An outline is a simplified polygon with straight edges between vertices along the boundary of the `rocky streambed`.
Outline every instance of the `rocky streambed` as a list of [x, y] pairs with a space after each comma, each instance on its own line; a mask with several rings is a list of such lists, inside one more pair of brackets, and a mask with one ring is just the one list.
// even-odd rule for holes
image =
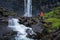
[[14, 31], [7, 27], [7, 21], [0, 21], [0, 40], [7, 40], [12, 39], [10, 38], [18, 33]]
[[[47, 24], [44, 20], [46, 19], [43, 19], [43, 22], [40, 17], [29, 17], [31, 18], [25, 17], [20, 17], [18, 18], [20, 22], [19, 23], [24, 25], [28, 27], [31, 27], [36, 34], [37, 35], [30, 35], [26, 37], [32, 38], [36, 40], [41, 40], [39, 39], [44, 40], [59, 40], [60, 38], [60, 29], [57, 30], [51, 33], [48, 32], [46, 28], [43, 24]], [[14, 36], [18, 33], [14, 31], [13, 31], [7, 27], [8, 23], [8, 21], [4, 19], [0, 20], [0, 40], [6, 40], [4, 39], [8, 40], [12, 38], [10, 37], [14, 38], [11, 36]], [[2, 21], [3, 20], [5, 21]], [[48, 22], [48, 24], [49, 24], [49, 23]]]

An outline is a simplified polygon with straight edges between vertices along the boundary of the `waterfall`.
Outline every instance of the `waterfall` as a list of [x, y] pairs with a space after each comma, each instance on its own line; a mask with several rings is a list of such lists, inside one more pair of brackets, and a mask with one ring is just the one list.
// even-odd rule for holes
[[26, 31], [27, 29], [31, 30], [30, 35], [34, 34], [33, 30], [32, 29], [32, 28], [24, 26], [24, 25], [18, 23], [19, 21], [19, 20], [15, 18], [12, 18], [8, 20], [8, 27], [12, 29], [13, 31], [17, 31], [17, 37], [16, 35], [15, 40], [34, 40], [32, 39], [31, 39], [27, 37], [26, 37], [28, 33]]
[[24, 0], [24, 14], [25, 12], [24, 16], [27, 17], [32, 17], [32, 0]]

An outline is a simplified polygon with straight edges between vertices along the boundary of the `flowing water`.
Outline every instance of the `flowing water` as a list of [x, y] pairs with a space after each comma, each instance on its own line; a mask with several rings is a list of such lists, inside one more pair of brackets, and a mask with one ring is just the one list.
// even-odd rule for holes
[[33, 28], [30, 28], [18, 23], [19, 21], [19, 20], [15, 18], [12, 18], [8, 20], [8, 27], [12, 29], [13, 31], [17, 31], [17, 37], [16, 35], [15, 40], [34, 40], [32, 39], [31, 39], [27, 37], [26, 37], [28, 33], [26, 31], [27, 29], [31, 30], [30, 35], [34, 34], [33, 30], [31, 29]]
[[[17, 31], [17, 37], [16, 35], [15, 40], [34, 40], [25, 36], [29, 35], [27, 34], [31, 35], [35, 34], [32, 29], [32, 28], [24, 26], [25, 25], [19, 24], [19, 20], [15, 18], [12, 18], [8, 20], [8, 27], [12, 29], [13, 31]], [[32, 17], [32, 0], [24, 0], [24, 14], [25, 12], [24, 16], [27, 17]], [[28, 32], [26, 31], [29, 30]], [[30, 32], [29, 33], [29, 31], [30, 31]]]
[[25, 12], [24, 16], [27, 17], [32, 17], [32, 0], [24, 0], [24, 14]]

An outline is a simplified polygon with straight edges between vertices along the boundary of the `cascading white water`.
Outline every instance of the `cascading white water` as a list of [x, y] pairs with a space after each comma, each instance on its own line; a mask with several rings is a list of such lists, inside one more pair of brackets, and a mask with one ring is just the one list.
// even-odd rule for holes
[[[15, 18], [12, 18], [8, 20], [8, 27], [12, 29], [13, 31], [17, 31], [18, 32], [16, 38], [15, 36], [15, 40], [34, 40], [26, 37], [27, 35], [26, 29], [27, 31], [27, 29], [32, 30], [32, 28], [30, 28], [18, 23], [19, 21], [19, 20]], [[30, 35], [31, 33], [31, 35], [35, 33], [32, 31], [31, 31]]]
[[25, 12], [24, 16], [27, 17], [32, 17], [32, 0], [24, 0], [24, 14]]

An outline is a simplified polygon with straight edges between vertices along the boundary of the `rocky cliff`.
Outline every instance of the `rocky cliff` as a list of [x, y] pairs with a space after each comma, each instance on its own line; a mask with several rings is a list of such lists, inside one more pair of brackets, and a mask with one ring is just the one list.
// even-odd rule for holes
[[[60, 0], [32, 0], [32, 4], [33, 12], [32, 10], [33, 14], [34, 15], [38, 15], [39, 14], [41, 10], [45, 12], [47, 12], [51, 10], [53, 8], [57, 6], [59, 6], [60, 2]], [[0, 0], [0, 7], [3, 7], [10, 11], [13, 11], [18, 12], [16, 13], [20, 16], [24, 14], [24, 0]]]

